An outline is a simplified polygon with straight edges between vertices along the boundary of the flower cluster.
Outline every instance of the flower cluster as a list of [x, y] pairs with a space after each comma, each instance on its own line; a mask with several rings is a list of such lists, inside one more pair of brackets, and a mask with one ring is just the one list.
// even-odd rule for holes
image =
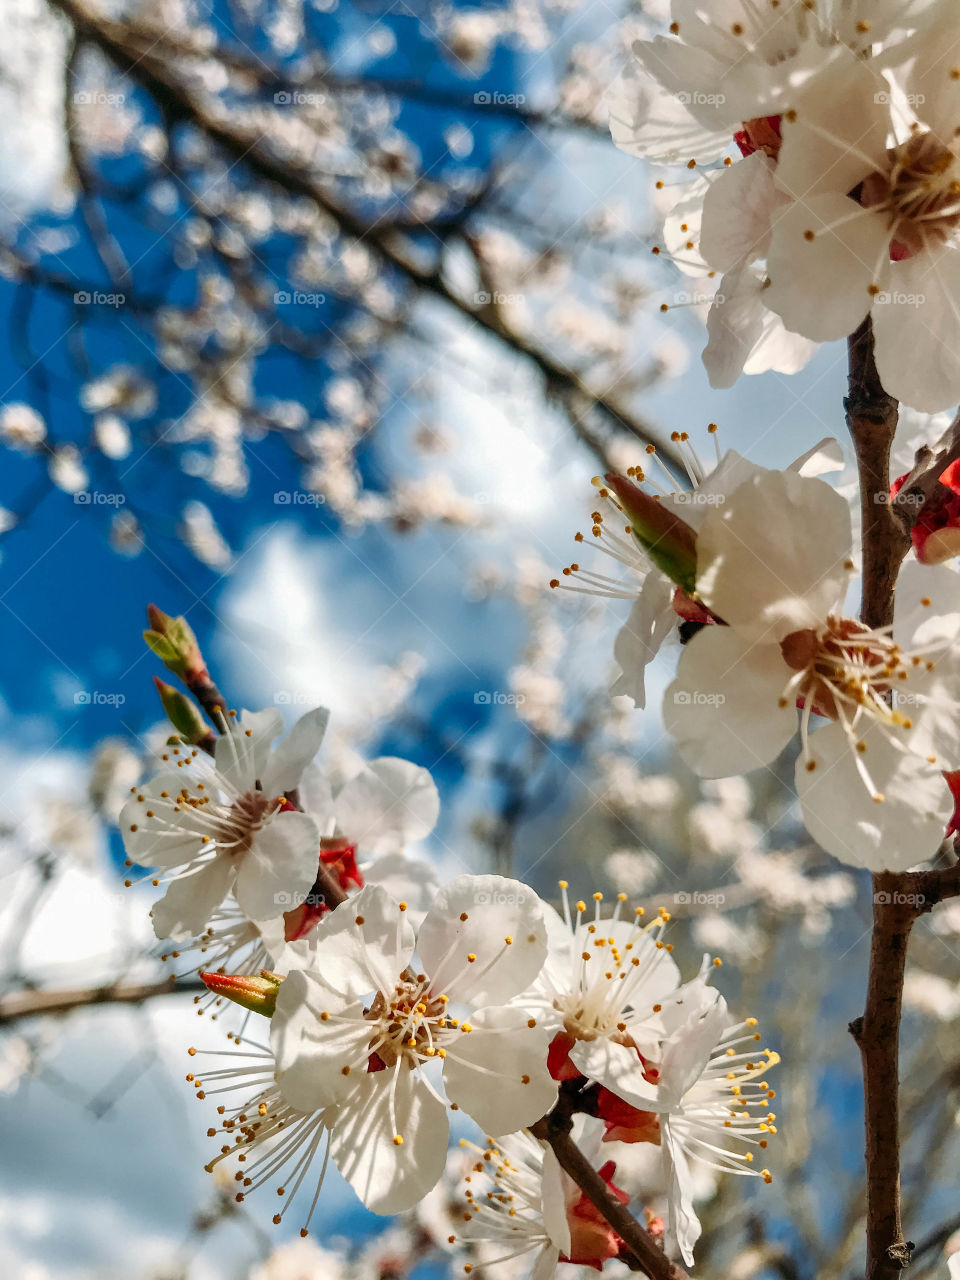
[[796, 371], [818, 343], [848, 336], [868, 315], [872, 318], [879, 374], [888, 393], [921, 410], [935, 412], [960, 400], [960, 320], [955, 301], [960, 283], [960, 151], [957, 146], [960, 81], [954, 55], [956, 8], [949, 0], [813, 5], [797, 0], [774, 5], [730, 4], [715, 12], [674, 0], [670, 34], [634, 44], [634, 59], [611, 96], [611, 128], [616, 144], [635, 155], [700, 171], [665, 222], [664, 244], [684, 271], [721, 277], [708, 317], [709, 342], [703, 358], [714, 386], [729, 386], [741, 372]]
[[[658, 457], [654, 458], [670, 487], [639, 467], [596, 481], [606, 512], [594, 512], [595, 544], [636, 573], [640, 589], [573, 564], [552, 585], [612, 596], [637, 596], [614, 650], [623, 671], [612, 691], [629, 693], [643, 706], [645, 670], [667, 636], [678, 635], [683, 645], [675, 678], [664, 695], [663, 720], [685, 762], [703, 777], [726, 777], [769, 765], [797, 738], [796, 788], [805, 825], [820, 845], [846, 863], [899, 872], [935, 855], [947, 833], [954, 807], [950, 784], [960, 762], [956, 725], [960, 675], [953, 649], [960, 631], [960, 575], [943, 563], [908, 562], [900, 576], [893, 625], [870, 628], [851, 615], [846, 602], [854, 572], [850, 509], [845, 499], [820, 477], [842, 460], [838, 444], [827, 439], [784, 471], [758, 467], [730, 450], [709, 470], [684, 436], [677, 439], [687, 458], [692, 491], [680, 492]], [[947, 520], [938, 521], [936, 506], [928, 517], [942, 543]]]
[[[274, 712], [227, 714], [216, 708], [217, 738], [209, 752], [173, 737], [163, 752], [160, 775], [132, 791], [119, 819], [130, 862], [160, 868], [167, 889], [152, 911], [156, 933], [202, 955], [209, 999], [249, 1011], [225, 1063], [218, 1050], [188, 1052], [211, 1066], [187, 1075], [199, 1098], [219, 1094], [218, 1122], [207, 1131], [221, 1146], [208, 1167], [236, 1165], [237, 1200], [269, 1183], [287, 1207], [307, 1183], [301, 1233], [306, 1234], [331, 1160], [370, 1210], [390, 1215], [418, 1206], [448, 1169], [451, 1113], [475, 1134], [460, 1141], [480, 1154], [467, 1183], [492, 1176], [496, 1192], [468, 1188], [466, 1209], [449, 1242], [471, 1255], [493, 1244], [486, 1262], [535, 1252], [534, 1275], [547, 1276], [560, 1260], [597, 1266], [625, 1252], [625, 1242], [586, 1192], [564, 1172], [540, 1128], [553, 1113], [565, 1115], [583, 1132], [597, 1178], [625, 1203], [630, 1197], [614, 1185], [611, 1149], [619, 1143], [651, 1142], [661, 1152], [666, 1224], [646, 1213], [651, 1236], [690, 1262], [700, 1228], [692, 1204], [691, 1162], [771, 1179], [755, 1158], [775, 1130], [767, 1075], [778, 1055], [760, 1046], [754, 1020], [736, 1022], [709, 981], [710, 961], [686, 984], [663, 937], [670, 916], [626, 910], [624, 893], [607, 914], [601, 894], [572, 905], [561, 881], [561, 914], [520, 881], [492, 875], [463, 875], [438, 888], [429, 867], [404, 856], [402, 845], [430, 833], [438, 817], [438, 796], [427, 771], [398, 759], [375, 760], [338, 786], [314, 762], [328, 719], [322, 708], [306, 713], [281, 742], [282, 722]], [[267, 1018], [263, 1035], [249, 1029], [251, 1013]]]

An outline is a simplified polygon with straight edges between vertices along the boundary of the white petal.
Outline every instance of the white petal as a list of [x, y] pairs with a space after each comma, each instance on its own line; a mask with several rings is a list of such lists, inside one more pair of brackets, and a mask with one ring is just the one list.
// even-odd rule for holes
[[243, 711], [238, 725], [228, 716], [228, 732], [217, 738], [214, 749], [214, 756], [217, 772], [229, 788], [242, 793], [252, 790], [264, 771], [272, 742], [283, 731], [283, 718], [277, 709], [267, 709], [259, 712]]
[[597, 1082], [632, 1105], [647, 1110], [658, 1110], [658, 1087], [643, 1078], [644, 1066], [635, 1049], [604, 1037], [593, 1041], [577, 1041], [569, 1052], [574, 1065], [589, 1079]]
[[202, 934], [214, 912], [229, 892], [234, 876], [234, 868], [229, 857], [218, 854], [196, 871], [172, 881], [168, 884], [164, 897], [154, 904], [150, 912], [156, 936], [161, 939], [181, 940]]
[[307, 712], [298, 720], [287, 736], [271, 753], [264, 767], [265, 771], [261, 780], [263, 789], [268, 795], [279, 794], [293, 790], [298, 786], [304, 769], [316, 756], [325, 733], [329, 718], [329, 712], [326, 708], [318, 707]]
[[778, 640], [798, 629], [819, 625], [844, 596], [849, 577], [848, 563], [851, 550], [851, 523], [848, 503], [823, 480], [802, 477], [790, 472], [760, 471], [737, 488], [724, 504], [708, 512], [697, 534], [697, 589], [700, 597], [715, 614], [742, 632], [767, 641]]
[[769, 241], [773, 212], [788, 200], [774, 185], [774, 163], [760, 151], [724, 169], [712, 183], [704, 201], [700, 252], [711, 268], [725, 273], [765, 255]]
[[726, 274], [721, 281], [707, 317], [708, 342], [701, 356], [712, 387], [722, 389], [732, 387], [743, 371], [746, 363], [763, 334], [767, 310], [761, 300], [762, 281], [752, 270], [738, 270]]
[[544, 1226], [551, 1240], [561, 1254], [569, 1256], [571, 1245], [569, 1223], [566, 1215], [562, 1173], [557, 1157], [548, 1145], [543, 1144], [543, 1158], [541, 1192], [541, 1215]]
[[686, 1155], [679, 1143], [674, 1139], [669, 1126], [669, 1116], [661, 1120], [661, 1150], [667, 1187], [668, 1206], [666, 1239], [676, 1245], [686, 1266], [691, 1267], [694, 1262], [693, 1250], [700, 1236], [702, 1228], [693, 1206], [692, 1195], [693, 1180]]
[[144, 866], [171, 867], [192, 861], [203, 849], [202, 837], [208, 830], [208, 825], [187, 805], [182, 811], [174, 808], [174, 802], [185, 782], [181, 774], [163, 773], [136, 791], [136, 795], [125, 803], [117, 820], [126, 852], [131, 861]]
[[382, 856], [372, 863], [363, 867], [362, 872], [366, 883], [380, 885], [394, 901], [407, 903], [406, 917], [416, 928], [420, 925], [436, 894], [438, 886], [435, 870], [428, 862], [399, 853], [390, 853]]
[[[285, 978], [278, 993], [276, 1009], [270, 1023], [270, 1042], [276, 1065], [276, 1078], [286, 1101], [295, 1108], [308, 1112], [325, 1108], [342, 1100], [352, 1088], [356, 1077], [367, 1074], [369, 1048], [375, 1027], [363, 1017], [363, 1004], [358, 1001], [346, 1000], [317, 974], [294, 971]], [[321, 1020], [323, 1012], [331, 1015], [328, 1021]]]
[[[430, 1094], [415, 1072], [403, 1068], [396, 1077], [390, 1069], [360, 1077], [345, 1102], [338, 1109], [331, 1130], [330, 1153], [338, 1168], [367, 1208], [378, 1214], [395, 1214], [414, 1207], [436, 1184], [443, 1171], [447, 1155], [448, 1125], [445, 1106]], [[397, 1133], [403, 1140], [399, 1146], [393, 1142]]]
[[955, 243], [934, 252], [922, 252], [909, 259], [890, 264], [889, 287], [874, 300], [873, 319], [877, 368], [886, 391], [921, 412], [936, 412], [954, 406], [960, 399], [960, 250]]
[[659, 1067], [660, 1075], [660, 1101], [663, 1111], [673, 1111], [679, 1107], [685, 1095], [699, 1080], [729, 1021], [726, 1003], [717, 991], [695, 980], [691, 995], [679, 1006], [683, 1014], [682, 1020], [667, 1038]]
[[[682, 199], [672, 206], [664, 218], [662, 236], [664, 247], [682, 273], [697, 277], [707, 275], [709, 268], [702, 256], [699, 248], [704, 201], [710, 190], [710, 183], [703, 177], [690, 183]], [[688, 299], [678, 297], [674, 300], [678, 303]]]
[[780, 316], [787, 328], [817, 342], [838, 339], [852, 333], [867, 314], [877, 292], [886, 289], [890, 273], [889, 251], [891, 236], [885, 216], [860, 207], [843, 193], [809, 196], [795, 202], [776, 216], [767, 262], [770, 283], [764, 294], [765, 304]]
[[611, 695], [624, 694], [632, 698], [636, 707], [642, 709], [646, 706], [645, 669], [657, 654], [664, 640], [679, 619], [672, 607], [673, 583], [657, 570], [651, 569], [644, 581], [627, 621], [619, 631], [614, 644], [614, 656], [621, 668], [621, 673], [610, 688]]
[[841, 66], [836, 66], [809, 81], [802, 92], [794, 96], [794, 111], [782, 121], [782, 145], [777, 159], [776, 176], [782, 191], [802, 202], [829, 193], [847, 194], [871, 172], [888, 168], [886, 149], [889, 124], [889, 85], [870, 63], [847, 53]]
[[656, 163], [678, 163], [694, 158], [703, 164], [718, 159], [729, 151], [731, 144], [730, 131], [713, 123], [705, 127], [693, 118], [686, 106], [674, 95], [665, 91], [635, 62], [629, 65], [613, 84], [608, 97], [611, 135], [616, 146], [629, 154], [643, 157]]
[[408, 761], [392, 757], [382, 757], [369, 763], [343, 787], [336, 797], [337, 827], [350, 841], [370, 854], [395, 852], [404, 845], [427, 835], [434, 828], [439, 812], [439, 797], [434, 783], [427, 770]]
[[285, 811], [273, 815], [254, 837], [251, 846], [241, 858], [237, 877], [236, 896], [242, 911], [252, 920], [268, 919], [282, 913], [292, 894], [307, 894], [315, 881], [319, 857], [319, 834], [316, 825], [308, 815], [294, 811]]
[[955, 804], [939, 769], [911, 754], [894, 749], [877, 726], [869, 725], [857, 729], [868, 750], [861, 757], [874, 786], [885, 798], [882, 803], [875, 802], [856, 769], [854, 751], [839, 725], [830, 724], [810, 736], [809, 755], [816, 767], [809, 772], [802, 758], [797, 762], [796, 787], [804, 823], [813, 839], [842, 862], [879, 871], [903, 871], [933, 856], [940, 847]]
[[470, 1016], [469, 1024], [474, 1030], [459, 1035], [454, 1043], [448, 1046], [444, 1067], [444, 1085], [449, 1099], [474, 1120], [485, 1133], [496, 1136], [511, 1133], [533, 1124], [550, 1110], [556, 1101], [558, 1086], [547, 1070], [547, 1053], [553, 1032], [539, 1025], [530, 1029], [528, 1012], [521, 1008], [495, 1008], [481, 1009]]
[[413, 929], [396, 903], [380, 885], [369, 885], [341, 904], [325, 918], [313, 949], [312, 968], [334, 988], [348, 995], [359, 995], [376, 990], [392, 994], [401, 975], [410, 962], [414, 948]]
[[779, 705], [790, 672], [782, 658], [779, 645], [756, 643], [728, 626], [707, 626], [686, 645], [678, 666], [677, 679], [665, 690], [663, 716], [666, 729], [674, 737], [680, 755], [690, 768], [703, 777], [723, 777], [751, 771], [774, 760], [796, 733], [797, 715], [794, 705]]
[[835, 438], [825, 437], [790, 465], [788, 469], [804, 477], [815, 477], [844, 469], [845, 461], [842, 445]]
[[546, 954], [546, 935], [541, 903], [534, 890], [518, 881], [494, 875], [464, 876], [441, 888], [418, 933], [417, 950], [435, 993], [446, 993], [453, 1000], [475, 1005], [503, 1003], [527, 988], [541, 971]]

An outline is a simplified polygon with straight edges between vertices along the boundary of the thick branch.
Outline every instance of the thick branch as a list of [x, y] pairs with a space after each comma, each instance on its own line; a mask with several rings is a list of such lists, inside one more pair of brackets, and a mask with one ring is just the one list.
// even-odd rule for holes
[[900, 565], [910, 545], [909, 535], [889, 499], [891, 450], [898, 419], [898, 404], [882, 387], [874, 360], [872, 325], [869, 316], [849, 340], [849, 390], [844, 402], [847, 424], [855, 450], [860, 484], [863, 565], [861, 619], [872, 628], [892, 624], [895, 585]]
[[530, 1130], [535, 1136], [549, 1143], [560, 1165], [619, 1235], [643, 1271], [653, 1280], [688, 1280], [687, 1273], [669, 1259], [651, 1237], [647, 1230], [609, 1190], [605, 1182], [570, 1137], [571, 1121], [562, 1109], [537, 1122]]
[[[864, 1085], [866, 1178], [867, 1182], [867, 1280], [893, 1280], [909, 1263], [911, 1246], [903, 1238], [900, 1214], [899, 1088], [899, 1032], [907, 945], [915, 914], [902, 887], [904, 876], [881, 872], [873, 877], [874, 910], [865, 1014], [849, 1026], [861, 1052]], [[849, 340], [849, 392], [843, 404], [857, 459], [860, 486], [863, 564], [861, 618], [869, 627], [889, 626], [893, 620], [895, 587], [900, 565], [909, 545], [909, 536], [889, 501], [890, 456], [898, 415], [898, 403], [883, 390], [874, 359], [872, 323], [868, 317]]]

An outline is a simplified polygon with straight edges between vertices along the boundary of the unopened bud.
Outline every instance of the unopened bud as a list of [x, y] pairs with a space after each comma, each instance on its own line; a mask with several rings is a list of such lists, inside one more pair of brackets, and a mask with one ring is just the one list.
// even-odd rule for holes
[[147, 609], [150, 628], [142, 633], [148, 646], [170, 671], [182, 678], [206, 672], [198, 643], [192, 630], [184, 617], [170, 617], [151, 604]]
[[655, 499], [632, 481], [615, 473], [605, 475], [605, 482], [616, 495], [630, 520], [631, 532], [657, 567], [690, 596], [694, 593], [696, 585], [696, 533], [670, 506]]
[[275, 1011], [277, 995], [283, 977], [261, 969], [259, 976], [247, 975], [231, 975], [209, 972], [200, 972], [200, 978], [209, 989], [219, 996], [224, 997], [250, 1011], [272, 1018]]
[[192, 745], [197, 745], [208, 737], [210, 732], [198, 707], [188, 696], [155, 676], [154, 681], [167, 716], [183, 742]]

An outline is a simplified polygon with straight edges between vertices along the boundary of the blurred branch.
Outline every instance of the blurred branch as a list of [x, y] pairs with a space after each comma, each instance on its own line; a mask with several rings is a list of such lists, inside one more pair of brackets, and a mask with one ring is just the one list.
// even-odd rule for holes
[[74, 988], [23, 990], [0, 997], [0, 1025], [35, 1016], [65, 1014], [77, 1009], [106, 1004], [117, 1005], [135, 1005], [161, 995], [205, 993], [207, 989], [198, 981], [185, 981], [169, 978], [157, 982], [133, 984], [120, 982], [108, 985]]
[[547, 391], [568, 406], [571, 399], [583, 401], [616, 427], [647, 443], [655, 443], [662, 453], [674, 459], [673, 446], [614, 397], [613, 390], [597, 391], [589, 386], [583, 374], [560, 361], [507, 324], [494, 306], [473, 307], [452, 289], [445, 278], [442, 262], [425, 265], [415, 245], [378, 220], [370, 223], [341, 203], [306, 168], [272, 154], [262, 135], [232, 124], [192, 91], [161, 57], [128, 38], [128, 28], [87, 9], [76, 0], [49, 0], [73, 24], [79, 38], [95, 44], [120, 72], [130, 77], [154, 98], [170, 123], [189, 123], [255, 176], [292, 196], [306, 198], [335, 222], [342, 235], [361, 244], [386, 268], [399, 274], [411, 287], [442, 302], [500, 341], [501, 345], [530, 362], [543, 376]]

